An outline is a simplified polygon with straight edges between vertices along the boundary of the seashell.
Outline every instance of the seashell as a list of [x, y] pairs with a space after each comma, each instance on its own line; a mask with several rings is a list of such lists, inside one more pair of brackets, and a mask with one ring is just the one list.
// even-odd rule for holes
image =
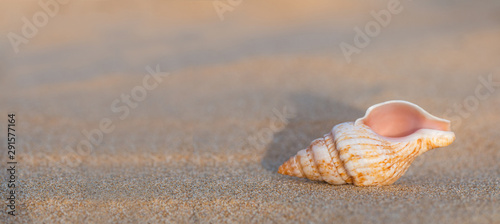
[[364, 117], [358, 119], [354, 122], [341, 123], [333, 127], [332, 131], [321, 138], [314, 140], [307, 149], [303, 149], [279, 167], [278, 173], [291, 176], [307, 178], [313, 180], [324, 181], [330, 184], [353, 184], [359, 186], [372, 186], [392, 184], [402, 176], [416, 157], [431, 149], [450, 145], [455, 140], [455, 135], [450, 129], [450, 122], [432, 115], [420, 107], [407, 101], [393, 100], [374, 105], [369, 108]]

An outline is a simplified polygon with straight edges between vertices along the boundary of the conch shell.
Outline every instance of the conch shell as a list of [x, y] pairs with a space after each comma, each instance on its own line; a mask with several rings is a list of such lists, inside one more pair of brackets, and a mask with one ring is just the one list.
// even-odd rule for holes
[[403, 175], [417, 156], [431, 149], [450, 145], [455, 140], [455, 134], [450, 131], [450, 121], [433, 116], [420, 107], [412, 103], [399, 100], [392, 100], [369, 107], [364, 117], [358, 119], [354, 122], [341, 123], [333, 127], [332, 131], [321, 138], [314, 140], [307, 149], [303, 149], [279, 167], [278, 173], [298, 177], [303, 177], [313, 180], [324, 181], [328, 183], [337, 185], [344, 184], [353, 184], [359, 186], [367, 186], [388, 185], [393, 183]]

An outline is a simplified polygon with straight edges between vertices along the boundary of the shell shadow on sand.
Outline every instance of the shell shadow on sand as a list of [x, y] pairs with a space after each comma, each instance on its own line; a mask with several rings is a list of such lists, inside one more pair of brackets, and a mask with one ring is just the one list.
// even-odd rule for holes
[[333, 126], [342, 122], [351, 121], [363, 116], [364, 111], [358, 109], [346, 104], [324, 96], [313, 95], [308, 93], [302, 93], [291, 96], [291, 101], [294, 105], [295, 109], [295, 117], [289, 120], [287, 125], [280, 131], [274, 134], [273, 139], [266, 148], [266, 152], [261, 162], [262, 166], [267, 170], [273, 172], [277, 172], [279, 166], [300, 150], [308, 147], [313, 140], [322, 136], [332, 130]]

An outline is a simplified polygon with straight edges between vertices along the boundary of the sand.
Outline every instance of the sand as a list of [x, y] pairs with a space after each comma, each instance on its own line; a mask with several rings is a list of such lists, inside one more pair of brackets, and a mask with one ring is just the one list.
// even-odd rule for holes
[[[347, 62], [339, 46], [342, 42], [354, 44], [355, 26], [363, 29], [373, 18], [370, 12], [388, 9], [387, 2], [351, 3], [336, 1], [244, 1], [219, 17], [211, 1], [155, 1], [140, 3], [117, 1], [71, 1], [60, 9], [16, 54], [8, 38], [0, 38], [0, 128], [7, 129], [7, 113], [17, 113], [17, 161], [16, 216], [12, 217], [4, 212], [0, 220], [6, 223], [346, 223], [500, 223], [500, 146], [499, 142], [500, 80], [500, 5], [496, 2], [443, 1], [437, 2], [401, 1], [402, 12], [392, 15], [391, 21]], [[315, 139], [326, 133], [336, 124], [361, 117], [369, 106], [389, 99], [401, 99], [416, 103], [434, 115], [450, 119], [457, 138], [453, 145], [427, 152], [418, 158], [394, 185], [379, 187], [336, 186], [277, 174], [278, 166]], [[36, 1], [19, 3], [10, 3], [0, 9], [2, 36], [22, 32], [23, 16], [30, 18], [42, 9]], [[2, 197], [7, 199], [7, 148], [2, 146]], [[140, 99], [127, 105], [121, 96], [133, 94]], [[79, 145], [84, 140], [96, 142], [91, 150]], [[162, 76], [153, 77], [148, 73], [158, 69]], [[6, 130], [0, 144], [7, 146]], [[90, 140], [85, 136], [86, 132], [94, 133]]]

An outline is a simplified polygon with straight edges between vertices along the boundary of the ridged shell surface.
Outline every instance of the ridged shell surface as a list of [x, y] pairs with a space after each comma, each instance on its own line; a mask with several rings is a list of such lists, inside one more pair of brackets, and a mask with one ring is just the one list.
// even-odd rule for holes
[[312, 142], [308, 148], [300, 151], [279, 167], [279, 173], [297, 177], [304, 177], [313, 180], [323, 181], [333, 184], [353, 184], [359, 186], [371, 186], [392, 184], [402, 176], [417, 156], [433, 148], [446, 146], [452, 143], [455, 138], [454, 132], [426, 129], [418, 130], [414, 133], [403, 138], [388, 138], [375, 133], [370, 127], [360, 122], [347, 122], [336, 125], [331, 132]]

